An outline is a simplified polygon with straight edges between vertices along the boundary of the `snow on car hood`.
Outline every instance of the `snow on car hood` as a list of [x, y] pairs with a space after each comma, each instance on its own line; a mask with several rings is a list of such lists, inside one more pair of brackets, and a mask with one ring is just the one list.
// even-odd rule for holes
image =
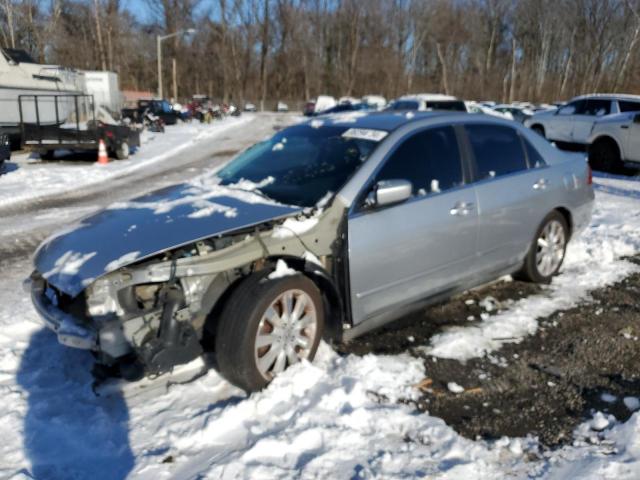
[[166, 188], [149, 194], [129, 202], [117, 203], [50, 237], [37, 250], [34, 262], [36, 268], [53, 286], [74, 297], [96, 279], [104, 274], [149, 256], [205, 238], [256, 225], [269, 220], [288, 216], [301, 212], [301, 208], [276, 203], [253, 191], [258, 184], [243, 182], [228, 186], [199, 181]]

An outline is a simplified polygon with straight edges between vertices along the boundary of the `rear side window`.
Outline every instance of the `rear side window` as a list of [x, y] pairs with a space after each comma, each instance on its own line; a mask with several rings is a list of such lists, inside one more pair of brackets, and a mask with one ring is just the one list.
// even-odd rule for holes
[[466, 129], [476, 161], [476, 173], [479, 180], [501, 176], [528, 169], [520, 135], [513, 129], [509, 127], [493, 125], [466, 125]]
[[591, 99], [587, 101], [586, 105], [586, 109], [584, 112], [585, 115], [596, 116], [600, 116], [607, 115], [611, 113], [611, 100], [595, 99]]
[[626, 101], [618, 101], [620, 112], [624, 113], [627, 112], [639, 112], [640, 110], [640, 102]]
[[412, 182], [414, 195], [424, 195], [441, 192], [460, 185], [463, 183], [460, 155], [456, 135], [453, 127], [441, 127], [427, 130], [414, 134], [401, 144], [386, 162], [376, 177], [376, 181], [387, 180], [408, 180]]

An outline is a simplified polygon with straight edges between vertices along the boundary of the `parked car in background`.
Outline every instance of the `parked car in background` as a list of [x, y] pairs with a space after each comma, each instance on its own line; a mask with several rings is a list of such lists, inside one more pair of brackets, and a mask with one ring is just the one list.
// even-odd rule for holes
[[134, 123], [142, 123], [146, 112], [150, 113], [155, 116], [160, 118], [165, 125], [175, 125], [181, 118], [181, 113], [173, 109], [171, 105], [167, 100], [161, 99], [142, 99], [137, 101], [137, 108], [123, 108], [121, 112], [123, 118], [128, 118]]
[[34, 257], [35, 269], [30, 279], [35, 308], [64, 345], [93, 351], [98, 363], [128, 379], [161, 374], [213, 348], [221, 375], [249, 392], [260, 389], [286, 368], [302, 360], [313, 360], [321, 338], [350, 340], [412, 311], [509, 273], [536, 282], [549, 282], [562, 266], [567, 242], [589, 223], [594, 195], [589, 166], [581, 159], [563, 153], [520, 124], [485, 116], [454, 113], [418, 112], [411, 116], [379, 111], [356, 117], [335, 117], [318, 125], [315, 120], [285, 128], [269, 139], [249, 148], [212, 176], [161, 190], [95, 214], [40, 245]]
[[467, 110], [464, 102], [452, 96], [437, 94], [413, 94], [403, 96], [391, 102], [387, 109], [393, 111], [433, 111], [440, 110], [466, 112]]
[[[307, 102], [304, 107], [303, 112], [305, 116], [309, 116], [318, 115], [334, 107], [339, 104], [334, 97], [326, 95], [321, 95], [316, 98]], [[341, 104], [346, 104], [351, 103], [346, 96], [341, 99], [344, 100]]]
[[383, 96], [377, 95], [366, 95], [361, 98], [361, 102], [365, 104], [369, 109], [374, 110], [381, 110], [385, 108], [387, 104], [387, 100]]
[[625, 162], [633, 162], [640, 165], [640, 101], [625, 103], [624, 108], [633, 108], [637, 110], [608, 116], [596, 122], [588, 139], [588, 153], [589, 163], [594, 169], [611, 172], [621, 171]]
[[359, 102], [355, 103], [342, 103], [323, 111], [318, 113], [314, 113], [313, 116], [318, 116], [330, 114], [346, 112], [355, 111], [367, 110], [370, 108], [366, 104]]
[[281, 113], [288, 112], [289, 110], [289, 108], [287, 104], [283, 102], [279, 101], [278, 100], [276, 107], [276, 111]]
[[509, 113], [502, 113], [497, 111], [492, 108], [482, 104], [472, 101], [465, 101], [465, 105], [469, 113], [482, 114], [493, 116], [500, 118], [509, 120], [513, 120], [513, 116]]
[[496, 112], [510, 116], [513, 120], [518, 122], [523, 123], [534, 114], [532, 110], [527, 107], [510, 104], [500, 104], [491, 108]]
[[609, 115], [628, 112], [636, 111], [640, 102], [640, 96], [636, 96], [617, 94], [593, 94], [576, 97], [563, 106], [555, 110], [538, 113], [526, 121], [525, 125], [551, 141], [583, 147], [587, 146], [593, 129], [596, 123]]
[[257, 110], [255, 104], [251, 103], [245, 103], [244, 110], [246, 112], [256, 112]]

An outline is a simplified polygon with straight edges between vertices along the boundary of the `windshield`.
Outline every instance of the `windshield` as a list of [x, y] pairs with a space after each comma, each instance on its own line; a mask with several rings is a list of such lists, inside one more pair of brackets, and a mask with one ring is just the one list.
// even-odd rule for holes
[[[366, 134], [372, 132], [382, 134], [387, 132], [351, 129], [346, 127], [322, 126], [314, 128], [310, 125], [298, 125], [286, 129], [266, 141], [257, 144], [247, 150], [218, 172], [222, 184], [234, 184], [246, 179], [259, 185], [258, 190], [268, 197], [281, 203], [309, 207], [314, 206], [329, 193], [336, 193], [364, 162], [375, 148], [377, 141], [366, 138]], [[385, 135], [373, 136], [379, 138]]]

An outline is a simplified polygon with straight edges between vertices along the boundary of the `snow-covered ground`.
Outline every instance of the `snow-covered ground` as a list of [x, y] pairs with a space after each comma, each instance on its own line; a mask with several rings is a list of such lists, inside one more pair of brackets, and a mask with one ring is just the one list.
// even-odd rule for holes
[[18, 168], [7, 168], [8, 172], [0, 176], [0, 209], [55, 194], [59, 194], [94, 185], [102, 184], [114, 178], [126, 176], [143, 169], [152, 168], [153, 164], [172, 158], [188, 148], [203, 142], [211, 140], [224, 132], [237, 127], [253, 120], [255, 116], [250, 114], [239, 117], [229, 117], [211, 124], [202, 124], [194, 122], [167, 127], [165, 133], [150, 133], [146, 131], [141, 135], [141, 147], [125, 161], [111, 161], [108, 165], [90, 164], [79, 170], [78, 165], [58, 164], [50, 162], [40, 163], [37, 159], [37, 155], [21, 154], [12, 159], [12, 164]]
[[[429, 375], [421, 360], [408, 356], [340, 356], [323, 344], [315, 364], [300, 364], [282, 374], [264, 391], [247, 397], [211, 371], [192, 383], [172, 386], [167, 392], [148, 392], [127, 398], [120, 394], [97, 398], [90, 390], [92, 357], [87, 353], [59, 346], [53, 334], [42, 327], [20, 282], [31, 270], [27, 259], [0, 265], [0, 403], [3, 409], [0, 419], [0, 478], [70, 479], [247, 478], [428, 478], [461, 479], [529, 478], [640, 479], [640, 412], [622, 424], [600, 413], [577, 429], [574, 444], [540, 455], [535, 438], [505, 438], [495, 442], [473, 441], [462, 437], [438, 418], [418, 412], [407, 403], [396, 401], [417, 398], [416, 384]], [[589, 299], [588, 290], [617, 281], [636, 269], [620, 257], [640, 252], [640, 181], [631, 178], [597, 178], [596, 208], [592, 223], [584, 233], [570, 244], [564, 271], [543, 294], [516, 302], [510, 309], [467, 328], [455, 328], [434, 338], [425, 348], [435, 355], [464, 359], [499, 349], [502, 341], [491, 332], [513, 341], [535, 332], [538, 317]]]

